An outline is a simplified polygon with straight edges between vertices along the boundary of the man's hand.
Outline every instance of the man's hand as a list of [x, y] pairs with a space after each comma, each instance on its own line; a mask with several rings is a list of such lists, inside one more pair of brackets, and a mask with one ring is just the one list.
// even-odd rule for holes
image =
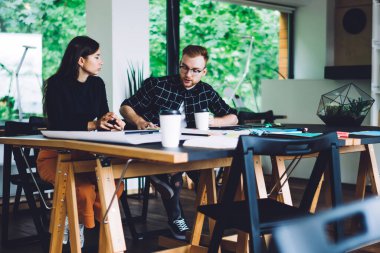
[[136, 126], [138, 130], [144, 130], [148, 128], [158, 128], [157, 125], [153, 124], [152, 122], [148, 122], [142, 118], [141, 118], [136, 122]]
[[158, 128], [157, 125], [156, 125], [151, 122], [146, 121], [145, 119], [136, 113], [132, 107], [125, 105], [120, 108], [120, 113], [125, 119], [125, 120], [134, 125], [136, 125], [136, 128], [139, 130], [143, 130], [149, 128]]

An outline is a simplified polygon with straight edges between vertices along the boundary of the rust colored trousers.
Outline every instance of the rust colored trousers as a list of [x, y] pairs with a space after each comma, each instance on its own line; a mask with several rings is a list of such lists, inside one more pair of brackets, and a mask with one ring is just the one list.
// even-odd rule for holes
[[[79, 222], [87, 228], [91, 228], [95, 227], [95, 220], [102, 221], [101, 212], [101, 208], [99, 195], [97, 189], [96, 173], [79, 173], [75, 175], [75, 181], [77, 202], [78, 210]], [[39, 174], [42, 179], [53, 184], [55, 183], [56, 170], [57, 164], [58, 152], [54, 150], [41, 149], [39, 153], [37, 161], [37, 169]], [[80, 159], [93, 158], [93, 156], [86, 152], [72, 151], [72, 159]], [[123, 191], [124, 187], [122, 184], [117, 193], [117, 197], [120, 197]]]

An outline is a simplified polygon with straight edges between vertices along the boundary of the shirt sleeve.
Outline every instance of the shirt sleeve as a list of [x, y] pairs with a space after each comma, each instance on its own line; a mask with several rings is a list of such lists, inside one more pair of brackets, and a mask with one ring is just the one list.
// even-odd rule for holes
[[237, 111], [229, 106], [219, 95], [214, 89], [210, 88], [209, 95], [210, 93], [210, 98], [211, 102], [209, 106], [212, 113], [217, 117], [221, 117], [229, 114], [233, 114], [237, 115]]
[[142, 86], [136, 93], [136, 94], [127, 99], [126, 98], [120, 106], [127, 105], [133, 108], [137, 114], [141, 115], [148, 111], [152, 104], [154, 100], [155, 94], [154, 89], [158, 81], [154, 78], [149, 78], [144, 81]]

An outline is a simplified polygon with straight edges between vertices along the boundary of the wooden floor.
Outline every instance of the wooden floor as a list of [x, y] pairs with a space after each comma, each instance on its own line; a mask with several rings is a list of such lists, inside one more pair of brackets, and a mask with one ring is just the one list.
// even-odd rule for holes
[[[140, 232], [149, 231], [167, 228], [167, 218], [163, 207], [160, 198], [152, 197], [149, 201], [148, 217], [146, 223], [137, 224], [137, 230]], [[158, 245], [158, 240], [157, 235], [148, 236], [142, 240], [137, 241], [133, 241], [128, 230], [125, 225], [125, 234], [128, 253], [138, 253], [155, 251], [161, 249]], [[10, 216], [11, 230], [11, 236], [13, 237], [29, 235], [35, 233], [35, 231], [32, 222], [26, 211], [23, 211], [15, 216]], [[182, 204], [184, 208], [185, 215], [190, 225], [192, 224], [194, 213], [194, 205], [195, 193], [185, 188], [182, 192]], [[96, 229], [85, 230], [85, 246], [82, 252], [97, 252], [97, 242], [98, 230]], [[11, 253], [42, 252], [38, 242], [25, 246], [16, 246], [10, 249], [4, 248], [0, 249], [0, 253]], [[301, 180], [291, 180], [291, 187], [295, 205], [298, 202], [304, 186], [305, 182]], [[129, 203], [132, 210], [133, 214], [139, 214], [142, 203], [142, 201], [137, 199], [129, 198]], [[353, 200], [354, 191], [352, 186], [344, 185], [343, 189], [346, 202]], [[380, 244], [376, 244], [353, 252], [359, 253], [380, 252]], [[320, 203], [318, 209], [322, 209], [326, 207], [322, 194]], [[64, 246], [64, 252], [69, 252], [68, 246]], [[165, 232], [169, 235], [168, 231]]]

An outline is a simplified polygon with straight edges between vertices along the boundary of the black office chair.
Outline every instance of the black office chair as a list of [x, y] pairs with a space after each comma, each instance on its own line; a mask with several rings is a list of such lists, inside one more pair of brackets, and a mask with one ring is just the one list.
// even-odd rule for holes
[[[8, 127], [5, 134], [8, 136], [20, 135], [31, 134], [39, 134], [41, 129], [45, 129], [47, 125], [46, 118], [42, 117], [34, 116], [29, 117], [29, 123], [11, 122], [7, 123]], [[23, 181], [20, 173], [11, 175], [10, 179], [11, 183], [17, 186], [13, 208], [13, 213], [16, 214], [18, 210], [21, 196], [23, 188]], [[36, 168], [36, 159], [38, 155], [39, 150], [35, 148], [33, 149], [28, 148], [24, 148], [23, 151], [31, 168]], [[33, 175], [37, 183], [43, 192], [45, 199], [48, 197], [44, 192], [48, 190], [53, 190], [53, 186], [51, 184], [44, 181], [40, 179], [38, 173], [34, 172]], [[36, 185], [33, 181], [33, 177], [28, 177], [27, 179], [35, 193], [37, 190]], [[41, 212], [44, 212], [44, 205], [42, 199], [38, 198], [40, 201]], [[13, 153], [17, 152], [20, 159], [24, 160], [19, 150], [13, 150]], [[17, 166], [26, 167], [26, 164], [20, 164]], [[45, 224], [47, 221], [45, 216], [43, 216]]]
[[[297, 139], [249, 136], [240, 136], [237, 148], [236, 148], [230, 172], [222, 198], [220, 203], [208, 205], [199, 206], [198, 211], [215, 220], [216, 220], [210, 243], [208, 252], [217, 252], [225, 229], [233, 228], [244, 231], [250, 234], [250, 244], [251, 252], [260, 253], [263, 249], [260, 236], [271, 232], [273, 228], [283, 223], [285, 220], [309, 214], [309, 209], [311, 205], [313, 197], [323, 173], [328, 168], [330, 168], [332, 202], [334, 206], [342, 202], [342, 197], [340, 177], [339, 152], [337, 144], [338, 141], [336, 133], [329, 133], [318, 137]], [[290, 206], [276, 201], [270, 198], [262, 199], [257, 199], [257, 186], [254, 171], [253, 155], [284, 156], [300, 156], [309, 154], [319, 152], [309, 181], [299, 207]], [[246, 199], [243, 201], [233, 201], [241, 178], [243, 174], [244, 193]], [[340, 226], [336, 226], [338, 239], [340, 235]]]
[[274, 123], [276, 119], [284, 119], [287, 117], [284, 115], [274, 115], [273, 111], [269, 110], [265, 112], [254, 112], [237, 108], [238, 110], [238, 117], [239, 125], [241, 125], [253, 123], [265, 123], [263, 124], [270, 123]]
[[[362, 201], [358, 201], [323, 212], [317, 214], [313, 216], [295, 220], [279, 227], [274, 230], [273, 236], [275, 247], [279, 253], [342, 253], [380, 241], [380, 217], [378, 211], [380, 208], [380, 199], [377, 197], [372, 197]], [[332, 241], [331, 236], [327, 228], [332, 222], [341, 221], [349, 221], [353, 219], [360, 224], [357, 230], [353, 231], [343, 239], [336, 242]]]
[[[42, 244], [44, 251], [48, 250], [48, 246], [46, 243], [48, 234], [45, 228], [48, 224], [48, 220], [46, 217], [49, 208], [50, 208], [49, 204], [45, 202], [46, 196], [44, 192], [48, 190], [52, 191], [54, 189], [53, 185], [42, 180], [36, 171], [32, 172], [31, 169], [36, 167], [36, 161], [38, 154], [38, 149], [33, 149], [33, 153], [30, 148], [25, 148], [12, 146], [11, 149], [18, 173], [10, 176], [10, 183], [17, 185], [14, 210], [15, 212], [17, 210], [22, 190], [24, 190], [25, 196], [33, 218], [34, 224], [38, 233], [38, 237]], [[5, 124], [5, 136], [10, 136], [31, 135], [40, 133], [39, 128], [41, 127], [39, 119], [35, 118], [30, 123], [24, 122], [7, 121]], [[38, 199], [40, 208], [37, 207], [37, 201]], [[38, 121], [39, 123], [35, 124], [34, 120]], [[39, 193], [36, 198], [35, 192]]]

